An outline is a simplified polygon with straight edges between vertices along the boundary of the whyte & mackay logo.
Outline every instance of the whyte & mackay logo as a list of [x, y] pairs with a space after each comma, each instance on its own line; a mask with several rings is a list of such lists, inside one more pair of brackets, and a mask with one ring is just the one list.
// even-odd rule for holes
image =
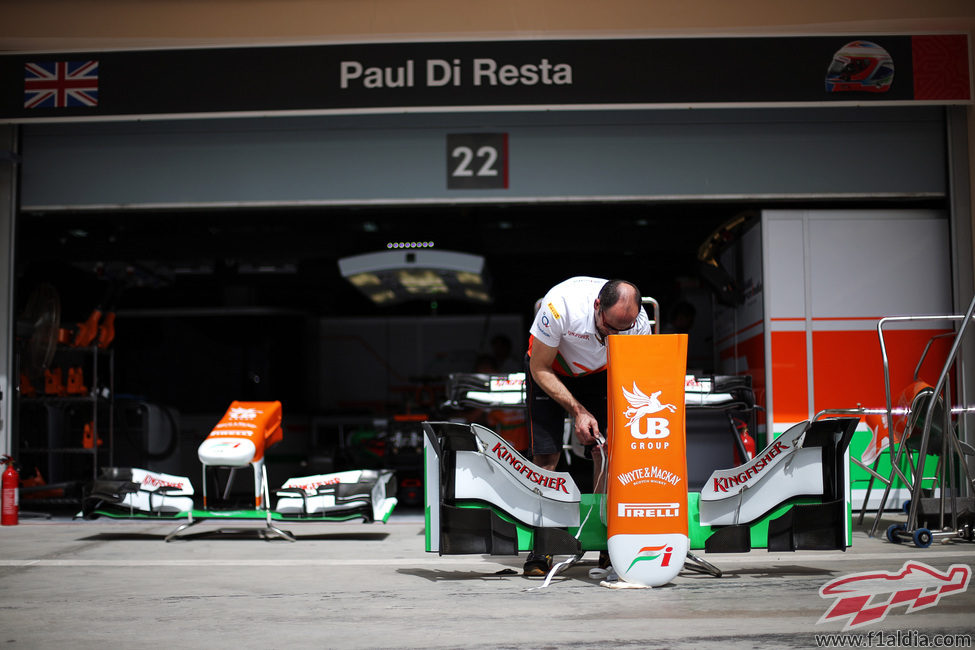
[[844, 631], [883, 621], [894, 607], [905, 606], [907, 614], [937, 605], [943, 597], [963, 593], [967, 589], [971, 576], [971, 568], [967, 565], [956, 564], [950, 566], [946, 573], [920, 562], [908, 560], [897, 572], [871, 571], [842, 576], [823, 585], [819, 591], [821, 598], [836, 598], [835, 602], [816, 624], [845, 620]]
[[639, 485], [649, 483], [660, 485], [670, 485], [675, 486], [679, 484], [681, 480], [680, 476], [672, 471], [660, 468], [654, 465], [635, 469], [617, 474], [616, 479], [623, 485]]

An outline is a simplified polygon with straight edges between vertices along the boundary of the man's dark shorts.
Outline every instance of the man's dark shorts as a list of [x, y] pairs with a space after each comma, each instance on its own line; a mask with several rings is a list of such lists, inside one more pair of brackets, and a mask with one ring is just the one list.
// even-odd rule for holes
[[[563, 446], [564, 421], [568, 416], [565, 410], [540, 387], [533, 379], [530, 372], [526, 368], [527, 390], [527, 408], [533, 454], [544, 454], [561, 453]], [[605, 436], [607, 415], [607, 379], [605, 371], [578, 377], [559, 376], [573, 396], [597, 419], [600, 430]]]

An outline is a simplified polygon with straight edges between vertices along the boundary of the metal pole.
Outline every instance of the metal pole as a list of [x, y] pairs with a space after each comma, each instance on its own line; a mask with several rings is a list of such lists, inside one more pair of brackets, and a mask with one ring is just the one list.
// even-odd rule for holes
[[[918, 507], [921, 494], [922, 480], [932, 421], [938, 397], [945, 385], [948, 373], [956, 356], [965, 332], [975, 310], [975, 297], [973, 297], [963, 321], [955, 338], [927, 409], [923, 429], [915, 483], [912, 492], [912, 497], [907, 520], [907, 529], [912, 530], [916, 529]], [[951, 435], [950, 429], [946, 429], [942, 435]]]

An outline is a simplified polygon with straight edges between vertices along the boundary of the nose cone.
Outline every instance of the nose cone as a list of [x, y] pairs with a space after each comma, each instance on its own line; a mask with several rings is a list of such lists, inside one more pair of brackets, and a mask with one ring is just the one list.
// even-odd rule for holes
[[198, 449], [198, 455], [200, 462], [206, 465], [239, 467], [248, 465], [254, 458], [256, 454], [256, 447], [252, 441], [244, 438], [239, 439], [233, 438], [207, 438]]

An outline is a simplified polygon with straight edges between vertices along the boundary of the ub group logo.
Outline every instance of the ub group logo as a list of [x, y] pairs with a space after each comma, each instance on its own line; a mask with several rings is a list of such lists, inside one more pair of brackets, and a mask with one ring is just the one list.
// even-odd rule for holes
[[820, 596], [825, 599], [836, 598], [835, 602], [816, 624], [845, 620], [844, 630], [853, 629], [883, 621], [894, 607], [905, 606], [907, 614], [937, 605], [943, 597], [963, 593], [967, 589], [971, 576], [971, 567], [959, 564], [951, 565], [947, 572], [941, 572], [921, 562], [907, 561], [897, 572], [873, 571], [842, 576], [827, 583], [820, 588]]
[[657, 391], [648, 396], [638, 388], [634, 381], [632, 392], [621, 386], [622, 391], [630, 407], [622, 413], [628, 420], [624, 426], [629, 427], [632, 436], [637, 439], [659, 439], [666, 438], [670, 433], [669, 427], [670, 423], [666, 418], [650, 416], [666, 410], [673, 414], [678, 409], [672, 404], [660, 402], [661, 391]]
[[233, 420], [252, 420], [256, 419], [260, 411], [253, 408], [233, 407], [228, 414], [228, 419]]

